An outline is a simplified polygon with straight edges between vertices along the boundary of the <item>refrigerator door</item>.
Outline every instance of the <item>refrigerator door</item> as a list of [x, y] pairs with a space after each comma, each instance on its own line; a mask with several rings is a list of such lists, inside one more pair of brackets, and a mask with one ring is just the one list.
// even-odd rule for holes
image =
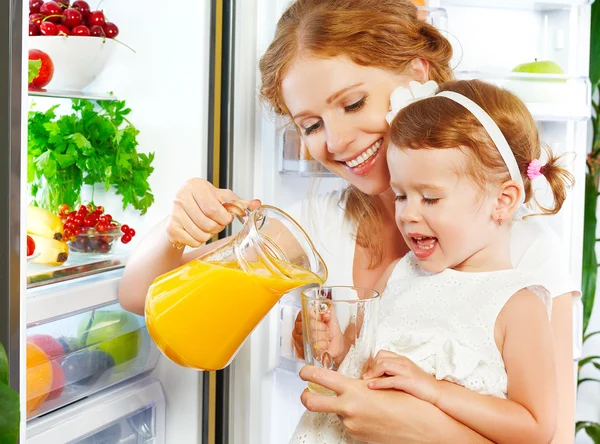
[[104, 391], [56, 412], [29, 422], [27, 432], [27, 444], [76, 444], [123, 444], [127, 443], [146, 444], [162, 444], [166, 442], [165, 435], [166, 408], [162, 386], [158, 380], [151, 378], [144, 378]]

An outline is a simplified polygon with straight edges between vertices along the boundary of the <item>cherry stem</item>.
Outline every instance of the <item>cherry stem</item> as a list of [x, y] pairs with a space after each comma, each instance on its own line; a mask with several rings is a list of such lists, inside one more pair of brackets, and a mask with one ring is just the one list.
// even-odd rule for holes
[[134, 53], [136, 53], [136, 51], [132, 48], [126, 44], [119, 40], [115, 38], [112, 38], [112, 40], [116, 41], [116, 42], [121, 44], [128, 48], [130, 50]]
[[102, 0], [97, 4], [96, 9], [97, 10], [99, 10], [100, 5], [102, 4], [104, 0]]
[[64, 15], [60, 15], [56, 14], [57, 15], [51, 15], [47, 16], [42, 19], [42, 22], [44, 22], [48, 19], [50, 18], [59, 17], [64, 18]]

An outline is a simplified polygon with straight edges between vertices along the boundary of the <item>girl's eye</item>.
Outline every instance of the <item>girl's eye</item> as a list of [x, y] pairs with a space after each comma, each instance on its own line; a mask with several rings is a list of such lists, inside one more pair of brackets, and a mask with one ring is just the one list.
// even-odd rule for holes
[[365, 104], [367, 97], [366, 95], [359, 100], [353, 104], [349, 105], [344, 108], [346, 112], [355, 112], [361, 109]]
[[423, 203], [427, 204], [428, 205], [433, 205], [437, 203], [440, 199], [438, 198], [429, 198], [423, 197]]
[[395, 200], [397, 202], [404, 201], [406, 200], [406, 196], [397, 194], [396, 193], [394, 201]]
[[304, 129], [304, 132], [306, 136], [307, 136], [318, 130], [321, 126], [321, 122], [320, 121]]

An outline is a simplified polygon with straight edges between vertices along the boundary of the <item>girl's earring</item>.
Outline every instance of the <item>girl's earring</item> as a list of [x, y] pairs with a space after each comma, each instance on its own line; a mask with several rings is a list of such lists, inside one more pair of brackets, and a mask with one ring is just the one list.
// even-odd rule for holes
[[498, 217], [497, 221], [499, 226], [502, 226], [503, 220], [501, 217]]

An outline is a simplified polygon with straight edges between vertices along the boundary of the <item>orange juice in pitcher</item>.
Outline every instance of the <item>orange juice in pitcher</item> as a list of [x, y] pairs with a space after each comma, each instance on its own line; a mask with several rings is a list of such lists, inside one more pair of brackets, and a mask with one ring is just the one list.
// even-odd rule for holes
[[[192, 261], [156, 279], [148, 291], [145, 308], [147, 328], [158, 347], [168, 358], [182, 366], [205, 370], [215, 370], [224, 368], [231, 362], [244, 340], [283, 295], [296, 288], [322, 284], [327, 278], [326, 266], [306, 234], [288, 215], [274, 207], [262, 206], [243, 217], [238, 214], [245, 227], [228, 243], [200, 258]], [[243, 210], [230, 206], [236, 213]]]

